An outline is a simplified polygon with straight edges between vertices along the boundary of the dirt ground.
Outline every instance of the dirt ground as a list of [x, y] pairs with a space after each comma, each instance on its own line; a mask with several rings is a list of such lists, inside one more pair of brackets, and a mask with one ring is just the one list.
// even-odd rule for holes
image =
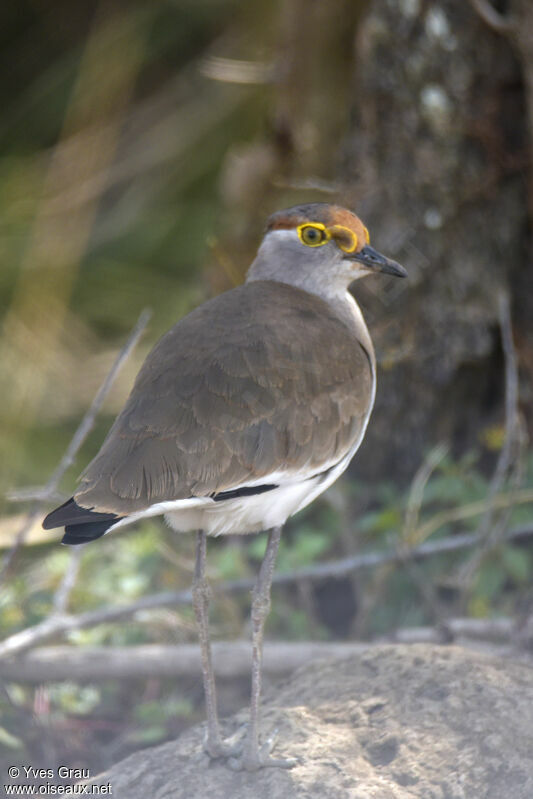
[[[274, 755], [295, 757], [299, 763], [291, 770], [269, 768], [253, 774], [231, 771], [223, 761], [210, 762], [201, 749], [203, 725], [190, 729], [176, 741], [135, 754], [93, 779], [93, 783], [110, 783], [117, 799], [220, 799], [345, 799], [531, 799], [533, 795], [533, 668], [453, 646], [417, 645], [374, 645], [358, 657], [317, 662], [304, 667], [268, 690], [263, 703], [262, 726], [264, 736], [279, 730]], [[225, 721], [225, 734], [233, 734], [246, 722], [246, 710]]]

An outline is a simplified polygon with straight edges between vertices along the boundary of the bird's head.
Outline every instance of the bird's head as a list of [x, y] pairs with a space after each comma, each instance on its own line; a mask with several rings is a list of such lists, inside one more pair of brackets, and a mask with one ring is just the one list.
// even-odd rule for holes
[[401, 277], [407, 277], [407, 271], [398, 263], [386, 257], [370, 246], [369, 232], [360, 219], [352, 212], [334, 204], [324, 203], [313, 203], [293, 207], [273, 214], [268, 220], [265, 235], [255, 260], [248, 271], [248, 279], [276, 280], [289, 283], [314, 292], [328, 294], [346, 290], [353, 281], [368, 274], [383, 273]]

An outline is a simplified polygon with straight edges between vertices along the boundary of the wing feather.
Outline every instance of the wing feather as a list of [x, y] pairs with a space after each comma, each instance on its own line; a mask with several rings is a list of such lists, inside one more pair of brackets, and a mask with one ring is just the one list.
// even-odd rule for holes
[[142, 510], [157, 502], [210, 495], [235, 489], [280, 470], [319, 469], [324, 462], [342, 458], [358, 437], [372, 401], [372, 370], [369, 357], [350, 328], [318, 297], [283, 283], [260, 281], [247, 283], [202, 305], [179, 322], [153, 349], [140, 371], [127, 403], [109, 432], [100, 451], [84, 472], [75, 499], [80, 505], [108, 513], [121, 514]]

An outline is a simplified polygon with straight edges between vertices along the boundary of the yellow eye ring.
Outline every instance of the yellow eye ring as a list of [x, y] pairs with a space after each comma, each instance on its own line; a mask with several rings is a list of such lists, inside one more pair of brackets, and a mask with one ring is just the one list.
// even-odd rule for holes
[[349, 254], [356, 251], [358, 244], [358, 238], [354, 231], [347, 227], [338, 224], [332, 226], [330, 229], [332, 235], [340, 249], [344, 252]]
[[301, 242], [307, 246], [312, 247], [322, 246], [330, 240], [331, 236], [325, 225], [318, 223], [306, 223], [297, 227], [297, 231]]

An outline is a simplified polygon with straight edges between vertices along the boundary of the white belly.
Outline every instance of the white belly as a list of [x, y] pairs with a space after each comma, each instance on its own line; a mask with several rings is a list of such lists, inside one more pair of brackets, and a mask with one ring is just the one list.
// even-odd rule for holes
[[201, 505], [188, 508], [181, 507], [165, 512], [165, 520], [174, 531], [183, 532], [202, 529], [209, 535], [239, 534], [254, 533], [283, 525], [288, 518], [305, 507], [330, 486], [346, 468], [359, 446], [365, 430], [348, 453], [326, 474], [283, 484], [274, 489], [258, 494], [239, 497], [216, 502], [211, 499], [203, 499]]
[[183, 532], [202, 529], [210, 536], [252, 533], [283, 525], [286, 519], [306, 504], [312, 485], [318, 478], [304, 482], [283, 486], [258, 494], [239, 497], [216, 502], [211, 499], [204, 500], [204, 504], [196, 508], [184, 509], [178, 508], [165, 514], [166, 523], [175, 531]]
[[[358, 447], [365, 430], [345, 456], [326, 473], [306, 478], [302, 475], [297, 478], [293, 476], [278, 474], [274, 476], [281, 482], [276, 488], [260, 493], [217, 501], [207, 497], [186, 499], [157, 503], [145, 510], [129, 515], [110, 528], [110, 530], [128, 525], [140, 519], [163, 514], [168, 525], [177, 532], [187, 532], [202, 529], [210, 536], [253, 533], [283, 525], [290, 516], [305, 507], [328, 488], [346, 468]], [[266, 478], [262, 482], [266, 484], [270, 481]]]

